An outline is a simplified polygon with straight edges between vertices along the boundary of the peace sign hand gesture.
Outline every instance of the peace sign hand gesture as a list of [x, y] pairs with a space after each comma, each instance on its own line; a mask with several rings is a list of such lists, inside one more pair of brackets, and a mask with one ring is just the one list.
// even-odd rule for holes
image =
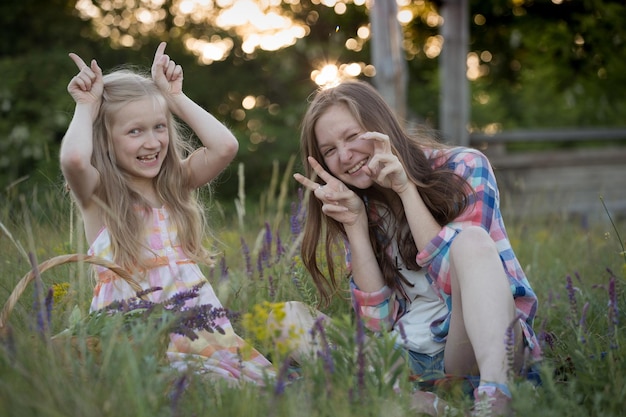
[[391, 189], [398, 194], [402, 194], [407, 188], [409, 184], [409, 180], [404, 167], [398, 158], [392, 151], [388, 135], [376, 132], [366, 132], [359, 137], [362, 139], [374, 141], [374, 154], [368, 163], [367, 167], [371, 179], [382, 187]]
[[326, 184], [322, 186], [318, 183], [313, 181], [298, 173], [294, 174], [294, 178], [305, 187], [311, 191], [315, 197], [322, 202], [322, 213], [347, 226], [355, 225], [360, 217], [366, 215], [363, 201], [351, 190], [342, 182], [327, 172], [315, 158], [309, 156], [308, 161], [318, 177], [322, 179]]
[[77, 104], [95, 105], [99, 105], [103, 92], [104, 87], [102, 71], [95, 59], [92, 60], [89, 67], [76, 53], [69, 53], [69, 56], [79, 69], [79, 73], [73, 77], [68, 85], [67, 90], [70, 94]]
[[161, 91], [167, 95], [176, 95], [182, 93], [183, 72], [182, 67], [174, 62], [168, 55], [164, 53], [166, 46], [166, 42], [161, 42], [156, 50], [153, 63], [151, 69], [151, 74], [153, 79]]

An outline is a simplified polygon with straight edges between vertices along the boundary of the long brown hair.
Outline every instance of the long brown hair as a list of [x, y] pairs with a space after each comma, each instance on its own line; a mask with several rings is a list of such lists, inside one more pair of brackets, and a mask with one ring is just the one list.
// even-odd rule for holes
[[196, 261], [210, 262], [210, 254], [202, 245], [206, 224], [204, 211], [197, 198], [197, 190], [192, 189], [185, 181], [190, 176], [184, 175], [181, 160], [192, 150], [188, 142], [183, 139], [183, 129], [169, 110], [165, 98], [149, 75], [126, 69], [121, 69], [104, 76], [104, 89], [101, 106], [93, 127], [93, 145], [92, 164], [100, 174], [100, 183], [95, 196], [101, 201], [104, 223], [110, 233], [114, 261], [129, 271], [144, 271], [148, 265], [145, 253], [148, 248], [145, 241], [147, 222], [152, 212], [151, 206], [146, 199], [131, 187], [126, 173], [119, 169], [116, 163], [111, 137], [111, 130], [114, 116], [119, 109], [130, 102], [153, 97], [155, 106], [164, 106], [168, 119], [169, 146], [161, 170], [153, 180], [158, 196], [168, 209], [171, 218], [177, 230], [179, 242], [186, 254]]
[[[315, 126], [320, 117], [331, 107], [340, 103], [346, 106], [365, 131], [373, 131], [383, 133], [389, 136], [392, 150], [405, 168], [410, 181], [414, 183], [426, 205], [438, 223], [443, 226], [459, 216], [469, 205], [469, 186], [465, 180], [446, 167], [445, 163], [435, 169], [423, 150], [449, 148], [431, 136], [420, 133], [409, 135], [380, 94], [368, 83], [361, 81], [345, 81], [336, 86], [318, 90], [310, 103], [302, 121], [300, 142], [302, 161], [307, 176], [311, 178], [315, 174], [305, 158], [312, 155], [326, 170], [330, 172], [318, 147], [315, 131]], [[351, 188], [370, 205], [374, 204], [382, 209], [383, 217], [368, 216], [370, 237], [386, 285], [393, 289], [398, 289], [403, 278], [399, 273], [395, 262], [389, 256], [387, 250], [392, 241], [380, 237], [386, 236], [383, 224], [391, 219], [392, 223], [400, 226], [395, 234], [400, 256], [408, 269], [416, 270], [420, 268], [416, 262], [417, 248], [408, 227], [401, 227], [407, 224], [406, 216], [398, 196], [390, 197], [390, 193], [383, 193], [379, 187], [373, 186], [366, 189]], [[335, 270], [332, 264], [333, 254], [337, 244], [347, 239], [343, 225], [322, 213], [320, 200], [310, 197], [301, 250], [303, 261], [321, 295], [322, 302], [327, 304], [338, 288]], [[328, 261], [328, 279], [323, 273], [317, 259], [321, 237], [325, 233], [325, 254]]]

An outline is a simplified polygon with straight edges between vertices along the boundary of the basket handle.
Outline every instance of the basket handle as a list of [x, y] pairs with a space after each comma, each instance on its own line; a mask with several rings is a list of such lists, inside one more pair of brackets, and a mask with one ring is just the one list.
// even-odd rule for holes
[[[130, 273], [122, 268], [118, 265], [103, 258], [91, 255], [81, 254], [69, 254], [54, 257], [47, 260], [38, 265], [37, 270], [41, 273], [47, 270], [60, 265], [73, 262], [84, 262], [105, 267], [111, 270], [123, 279], [137, 292], [143, 291], [140, 285], [135, 281]], [[33, 268], [16, 285], [0, 313], [0, 332], [3, 330], [13, 309], [21, 296], [27, 287], [35, 278], [35, 269]]]

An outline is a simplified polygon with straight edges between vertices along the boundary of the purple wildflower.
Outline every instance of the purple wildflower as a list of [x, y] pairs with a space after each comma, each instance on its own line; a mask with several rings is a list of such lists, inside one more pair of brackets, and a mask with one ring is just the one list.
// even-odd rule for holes
[[225, 335], [224, 329], [217, 323], [223, 318], [229, 318], [237, 316], [222, 307], [214, 307], [210, 304], [187, 306], [188, 301], [198, 297], [200, 288], [207, 282], [203, 282], [186, 291], [182, 291], [175, 294], [161, 303], [156, 303], [139, 297], [145, 293], [153, 292], [162, 289], [158, 287], [147, 290], [135, 297], [128, 299], [115, 301], [98, 312], [112, 315], [110, 314], [136, 312], [141, 313], [139, 317], [146, 318], [156, 312], [161, 312], [170, 316], [172, 321], [168, 323], [169, 332], [179, 334], [194, 340], [198, 338], [196, 331], [204, 330], [210, 333], [217, 332]]
[[248, 277], [251, 278], [253, 273], [249, 248], [243, 237], [241, 237], [242, 252], [243, 252], [245, 262], [246, 266], [246, 272]]
[[262, 251], [264, 255], [263, 258], [265, 265], [268, 266], [270, 265], [271, 247], [273, 238], [270, 226], [268, 222], [265, 222], [265, 232]]
[[169, 396], [170, 400], [170, 407], [171, 413], [169, 414], [173, 417], [177, 417], [182, 415], [179, 409], [180, 400], [183, 393], [189, 384], [188, 380], [186, 375], [182, 375], [181, 377], [177, 378], [174, 384], [173, 389]]
[[51, 317], [53, 305], [53, 299], [54, 291], [52, 287], [51, 286], [48, 290], [45, 300], [44, 304], [45, 308], [45, 317], [46, 329], [51, 329]]
[[586, 325], [586, 319], [588, 310], [590, 305], [587, 301], [583, 306], [581, 316], [579, 322], [579, 339], [582, 344], [586, 344], [586, 338], [585, 336], [587, 332]]
[[505, 343], [506, 349], [509, 378], [514, 377], [515, 361], [515, 333], [514, 328], [516, 323], [520, 320], [521, 316], [517, 315], [511, 323], [507, 327], [505, 334]]
[[46, 314], [45, 301], [43, 294], [43, 283], [38, 268], [38, 264], [35, 256], [31, 253], [29, 253], [29, 259], [33, 268], [34, 278], [33, 310], [36, 312], [36, 322], [37, 330], [41, 336], [46, 335], [49, 329], [49, 320], [45, 319], [49, 316]]
[[226, 263], [226, 259], [225, 255], [221, 257], [220, 266], [221, 273], [219, 282], [224, 282], [228, 280], [228, 268]]
[[334, 371], [334, 362], [332, 357], [330, 345], [328, 342], [326, 333], [323, 324], [323, 318], [319, 317], [315, 322], [311, 330], [312, 339], [315, 339], [318, 333], [321, 341], [321, 349], [317, 352], [324, 362], [324, 367], [326, 371], [331, 375]]
[[279, 233], [277, 231], [276, 236], [276, 262], [279, 262], [282, 256], [285, 252], [285, 249], [282, 243]]
[[272, 300], [274, 300], [276, 295], [276, 290], [274, 280], [272, 275], [271, 274], [268, 276], [269, 294], [269, 298]]
[[566, 278], [567, 283], [566, 286], [567, 291], [569, 300], [570, 308], [572, 315], [572, 317], [576, 317], [578, 315], [577, 312], [578, 311], [576, 297], [576, 290], [574, 286], [573, 287], [572, 279], [570, 275], [569, 274]]
[[258, 255], [257, 260], [257, 270], [259, 275], [259, 279], [262, 280], [264, 275], [263, 256], [263, 252], [262, 248]]
[[305, 214], [304, 206], [302, 205], [304, 194], [302, 187], [299, 187], [297, 191], [298, 195], [297, 202], [293, 202], [291, 206], [290, 227], [291, 231], [292, 239], [296, 239], [302, 231], [302, 227], [303, 221]]
[[290, 364], [290, 358], [286, 357], [283, 361], [279, 370], [276, 380], [274, 388], [274, 396], [278, 396], [284, 393], [285, 388], [288, 377], [288, 373]]

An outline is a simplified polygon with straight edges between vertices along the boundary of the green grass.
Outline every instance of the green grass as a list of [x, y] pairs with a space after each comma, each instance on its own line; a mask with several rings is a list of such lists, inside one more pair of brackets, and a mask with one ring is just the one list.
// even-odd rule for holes
[[[67, 328], [78, 312], [84, 317], [88, 311], [92, 284], [85, 265], [71, 263], [42, 273], [43, 290], [55, 284], [66, 284], [66, 294], [57, 293], [49, 330], [38, 331], [33, 285], [29, 286], [11, 313], [8, 327], [0, 341], [0, 415], [5, 416], [262, 416], [402, 416], [412, 414], [409, 410], [411, 386], [405, 369], [390, 377], [383, 372], [398, 354], [388, 339], [370, 339], [367, 346], [358, 341], [359, 329], [355, 326], [348, 301], [338, 299], [325, 311], [335, 318], [335, 329], [327, 329], [327, 338], [339, 348], [328, 352], [320, 345], [321, 356], [302, 365], [302, 378], [283, 387], [284, 377], [263, 387], [245, 385], [236, 388], [194, 373], [182, 373], [167, 367], [159, 353], [160, 339], [153, 326], [136, 326], [121, 332], [121, 322], [113, 320], [99, 332], [99, 350], [87, 349], [87, 334], [79, 332], [71, 345], [68, 338], [51, 341], [50, 336]], [[541, 301], [534, 330], [545, 336], [544, 347], [545, 358], [541, 367], [543, 386], [537, 387], [518, 379], [513, 383], [514, 407], [520, 416], [622, 416], [626, 385], [624, 325], [626, 262], [618, 233], [626, 234], [626, 221], [611, 224], [607, 214], [607, 222], [590, 225], [562, 217], [516, 219], [507, 226], [516, 253]], [[222, 214], [237, 211], [217, 206], [215, 213], [215, 238], [207, 242], [221, 251], [216, 267], [204, 269], [225, 307], [244, 314], [265, 301], [277, 302], [297, 299], [313, 305], [318, 297], [299, 259], [289, 222], [296, 196], [288, 195], [277, 180], [256, 207], [237, 217]], [[70, 215], [69, 202], [53, 198], [53, 191], [50, 196], [24, 197], [0, 209], [3, 230], [0, 234], [0, 303], [4, 303], [21, 277], [30, 269], [29, 255], [39, 262], [62, 254], [85, 251], [82, 228]], [[455, 387], [439, 393], [461, 409], [470, 403]], [[258, 349], [278, 359], [271, 347], [259, 342]], [[234, 322], [238, 332], [248, 338], [241, 322]], [[396, 381], [399, 393], [392, 388]]]

